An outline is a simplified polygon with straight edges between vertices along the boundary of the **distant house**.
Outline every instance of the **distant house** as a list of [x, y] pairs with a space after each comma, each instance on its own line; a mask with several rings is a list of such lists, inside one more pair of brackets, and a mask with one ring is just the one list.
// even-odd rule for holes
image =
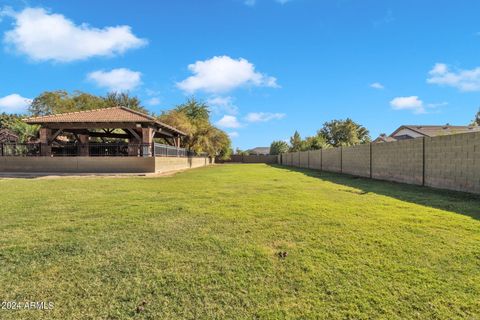
[[387, 136], [384, 134], [381, 135], [372, 142], [376, 143], [389, 142], [393, 141], [411, 139], [422, 137], [431, 137], [464, 133], [473, 132], [480, 132], [480, 126], [455, 126], [445, 125], [441, 126], [427, 125], [402, 125], [391, 134], [392, 135]]
[[0, 129], [0, 143], [16, 143], [19, 141], [19, 137], [11, 131], [7, 129]]
[[257, 147], [246, 151], [248, 154], [253, 155], [269, 155], [270, 153], [270, 147]]

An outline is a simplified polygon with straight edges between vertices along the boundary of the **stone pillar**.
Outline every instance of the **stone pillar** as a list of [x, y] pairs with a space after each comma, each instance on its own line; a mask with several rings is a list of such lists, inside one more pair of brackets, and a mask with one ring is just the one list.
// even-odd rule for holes
[[151, 128], [142, 128], [142, 154], [144, 157], [148, 157], [152, 156], [152, 151], [153, 133], [153, 129]]
[[39, 131], [40, 140], [41, 148], [41, 156], [51, 156], [52, 154], [51, 150], [51, 146], [49, 143], [52, 134], [52, 130], [48, 128], [43, 128], [42, 126]]
[[78, 136], [80, 145], [79, 154], [79, 156], [89, 156], [89, 135], [87, 134], [79, 134]]
[[[134, 137], [136, 136], [131, 136], [130, 140], [129, 138], [128, 155], [131, 156], [138, 156], [139, 154], [139, 148], [142, 141]], [[139, 129], [132, 129], [140, 136], [142, 136], [142, 133], [143, 129], [137, 130]]]

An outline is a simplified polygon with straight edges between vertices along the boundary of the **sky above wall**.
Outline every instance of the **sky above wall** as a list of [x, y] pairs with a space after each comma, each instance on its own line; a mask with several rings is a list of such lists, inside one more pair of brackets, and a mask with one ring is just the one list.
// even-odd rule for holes
[[380, 133], [390, 133], [402, 124], [439, 124], [466, 125], [472, 120], [480, 104], [480, 25], [478, 17], [480, 1], [425, 0], [421, 1], [367, 0], [278, 0], [74, 1], [3, 0], [0, 4], [0, 112], [24, 112], [29, 100], [44, 91], [63, 89], [70, 91], [79, 90], [101, 95], [113, 90], [126, 91], [138, 96], [146, 107], [156, 113], [170, 109], [192, 95], [210, 104], [213, 122], [230, 134], [234, 146], [244, 149], [269, 145], [274, 140], [287, 140], [296, 129], [304, 136], [315, 134], [325, 121], [349, 117], [367, 127], [373, 139]]

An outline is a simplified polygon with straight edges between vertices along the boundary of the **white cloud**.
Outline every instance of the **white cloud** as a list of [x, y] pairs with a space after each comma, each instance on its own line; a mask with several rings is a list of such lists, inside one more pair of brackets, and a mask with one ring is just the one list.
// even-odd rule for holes
[[230, 137], [231, 138], [235, 138], [239, 136], [239, 133], [236, 131], [231, 131], [233, 132], [228, 132], [228, 134]]
[[370, 87], [376, 89], [381, 90], [385, 88], [384, 85], [378, 82], [373, 82], [375, 83], [370, 84]]
[[238, 108], [233, 102], [233, 98], [229, 96], [225, 97], [218, 96], [214, 96], [207, 99], [207, 104], [210, 108], [210, 109], [213, 113], [220, 114], [226, 113], [232, 115], [234, 115], [238, 114]]
[[248, 114], [247, 115], [245, 119], [245, 120], [249, 122], [266, 122], [268, 121], [281, 119], [285, 117], [285, 113], [271, 113], [257, 112], [253, 112]]
[[[248, 6], [252, 6], [251, 7], [255, 6], [255, 5], [257, 1], [255, 0], [244, 0], [244, 4]], [[291, 0], [276, 0], [274, 1], [282, 5], [286, 4], [288, 2], [293, 1]]]
[[28, 98], [23, 97], [18, 94], [14, 93], [16, 94], [11, 94], [4, 97], [0, 98], [0, 112], [13, 113], [23, 113], [27, 111], [27, 109], [33, 100]]
[[146, 102], [148, 105], [153, 106], [159, 105], [161, 101], [160, 100], [158, 97], [153, 97], [149, 99]]
[[96, 28], [83, 24], [78, 25], [61, 14], [50, 13], [42, 8], [27, 8], [19, 12], [10, 11], [6, 13], [15, 20], [13, 29], [5, 32], [4, 37], [5, 43], [21, 53], [36, 61], [48, 61], [67, 62], [85, 59], [96, 56], [110, 56], [123, 53], [127, 50], [144, 46], [148, 41], [139, 38], [132, 33], [130, 26], [122, 25], [112, 27]]
[[208, 60], [199, 61], [189, 65], [188, 69], [194, 74], [181, 82], [177, 83], [177, 87], [188, 93], [193, 93], [197, 91], [203, 91], [211, 93], [216, 93], [227, 92], [242, 86], [253, 86], [278, 87], [276, 78], [257, 72], [254, 65], [245, 59], [233, 59], [228, 56], [216, 56]]
[[106, 88], [111, 91], [128, 91], [134, 89], [141, 84], [141, 73], [124, 68], [120, 68], [116, 69], [113, 69], [109, 71], [98, 70], [90, 73], [87, 75], [87, 79], [96, 83], [100, 87]]
[[448, 86], [456, 88], [462, 91], [480, 91], [480, 67], [475, 68], [470, 70], [461, 70], [451, 71], [447, 65], [442, 63], [437, 63], [429, 72], [430, 77], [427, 80], [428, 83], [433, 84]]
[[422, 100], [419, 99], [418, 96], [408, 96], [406, 97], [397, 97], [391, 100], [390, 103], [391, 107], [395, 110], [408, 110], [412, 111], [416, 114], [426, 113], [425, 112], [425, 108]]
[[241, 127], [241, 125], [238, 120], [235, 116], [228, 115], [224, 115], [220, 120], [216, 122], [217, 125], [224, 128], [237, 128]]

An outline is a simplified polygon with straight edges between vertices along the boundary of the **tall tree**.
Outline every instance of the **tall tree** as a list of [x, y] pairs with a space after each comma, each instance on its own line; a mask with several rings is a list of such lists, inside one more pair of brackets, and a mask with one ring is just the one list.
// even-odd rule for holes
[[290, 142], [291, 148], [290, 146], [290, 151], [293, 152], [301, 151], [302, 147], [302, 139], [298, 131], [295, 131], [294, 135], [290, 138]]
[[303, 141], [302, 146], [302, 151], [311, 150], [315, 150], [324, 149], [330, 147], [330, 146], [326, 141], [324, 137], [319, 135], [318, 135], [308, 137]]
[[270, 154], [273, 155], [277, 155], [288, 152], [289, 148], [288, 144], [284, 141], [280, 141], [274, 141], [271, 143], [270, 150]]
[[360, 144], [370, 142], [369, 132], [366, 128], [359, 124], [348, 118], [344, 120], [334, 120], [324, 123], [323, 127], [319, 130], [318, 135], [324, 138], [326, 142], [330, 145], [335, 147], [342, 146], [348, 146]]
[[159, 116], [159, 120], [165, 123], [176, 127], [186, 133], [187, 137], [183, 139], [182, 146], [197, 153], [207, 153], [211, 156], [219, 156], [225, 158], [229, 158], [231, 147], [231, 141], [227, 134], [221, 130], [213, 126], [210, 122], [208, 105], [193, 98], [189, 98], [184, 104], [178, 105], [175, 109], [165, 112]]
[[135, 96], [130, 96], [129, 92], [109, 92], [106, 96], [102, 98], [106, 107], [114, 107], [121, 106], [147, 114], [151, 113], [145, 108], [141, 105], [141, 101]]
[[140, 112], [148, 114], [148, 110], [143, 107], [139, 99], [135, 96], [131, 96], [127, 93], [122, 93], [114, 92], [108, 93], [105, 97], [97, 96], [76, 90], [72, 95], [62, 89], [57, 91], [47, 91], [34, 98], [29, 108], [29, 112], [34, 116], [40, 116], [61, 113], [81, 111], [97, 109], [109, 107], [123, 106]]
[[480, 126], [480, 107], [479, 110], [476, 114], [475, 118], [472, 122], [471, 125], [476, 126]]
[[179, 112], [183, 113], [193, 122], [208, 122], [210, 115], [209, 106], [203, 102], [196, 100], [193, 96], [184, 103], [176, 106], [175, 110]]

